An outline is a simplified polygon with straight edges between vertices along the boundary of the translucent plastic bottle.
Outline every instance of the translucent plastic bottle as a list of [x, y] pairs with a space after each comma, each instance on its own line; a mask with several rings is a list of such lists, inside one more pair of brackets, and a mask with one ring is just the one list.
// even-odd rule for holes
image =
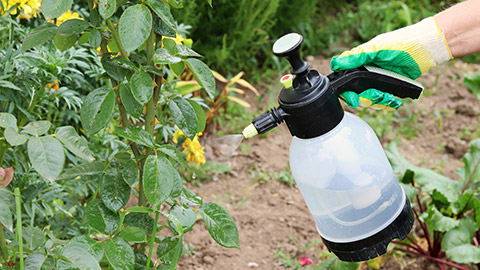
[[395, 220], [405, 207], [406, 199], [404, 191], [398, 183], [381, 145], [373, 130], [360, 118], [350, 113], [346, 112], [340, 123], [329, 132], [314, 138], [304, 139], [293, 137], [290, 148], [290, 165], [292, 173], [315, 221], [320, 235], [326, 240], [338, 243], [347, 243], [364, 239], [381, 231]]

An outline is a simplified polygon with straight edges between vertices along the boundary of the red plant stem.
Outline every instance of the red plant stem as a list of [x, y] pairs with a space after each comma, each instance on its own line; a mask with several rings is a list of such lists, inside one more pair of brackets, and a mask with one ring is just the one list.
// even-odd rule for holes
[[411, 245], [407, 243], [395, 240], [391, 241], [391, 243], [392, 243], [404, 246], [414, 250], [418, 252], [418, 253], [427, 254], [429, 253], [424, 253], [423, 251], [419, 249], [415, 246]]
[[416, 217], [416, 218], [420, 224], [423, 231], [426, 239], [427, 239], [428, 246], [428, 250], [431, 251], [432, 251], [432, 244], [430, 233], [426, 224], [421, 221], [420, 220], [419, 216], [416, 210], [412, 208], [413, 211]]
[[[473, 242], [476, 247], [480, 246], [479, 245], [479, 243], [477, 239], [477, 235], [475, 235], [473, 238]], [[477, 234], [479, 232], [475, 233]]]
[[407, 239], [408, 239], [424, 254], [428, 254], [428, 252], [424, 249], [409, 235], [407, 235]]
[[447, 261], [439, 258], [433, 257], [429, 255], [417, 253], [407, 249], [396, 248], [396, 249], [405, 253], [418, 256], [422, 256], [426, 258], [434, 261], [440, 263], [453, 267], [454, 267], [460, 270], [471, 270], [467, 268], [459, 265], [452, 262]]

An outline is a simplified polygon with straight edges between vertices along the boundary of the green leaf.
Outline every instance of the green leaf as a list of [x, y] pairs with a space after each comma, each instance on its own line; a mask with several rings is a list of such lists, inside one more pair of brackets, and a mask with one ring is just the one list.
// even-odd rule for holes
[[467, 182], [474, 183], [480, 182], [480, 138], [479, 138], [472, 141], [469, 151], [464, 155], [463, 159], [464, 167], [459, 170], [459, 174], [463, 183], [467, 185]]
[[188, 168], [189, 166], [180, 152], [177, 148], [171, 145], [165, 145], [167, 144], [163, 145], [160, 145], [157, 150], [161, 152], [171, 158], [180, 163], [184, 166]]
[[27, 140], [27, 137], [24, 135], [17, 132], [16, 128], [8, 127], [4, 129], [4, 135], [7, 141], [11, 146], [15, 146], [24, 144]]
[[346, 262], [339, 260], [337, 256], [332, 256], [322, 262], [321, 264], [314, 268], [312, 269], [315, 270], [357, 270], [361, 264], [357, 262]]
[[[194, 225], [196, 220], [196, 216], [192, 209], [185, 207], [177, 205], [175, 205], [170, 209], [169, 213], [177, 218], [181, 224], [184, 233], [188, 232]], [[176, 228], [175, 228], [174, 224], [169, 221], [169, 225], [175, 234], [179, 234], [181, 232], [177, 232]]]
[[396, 144], [392, 143], [386, 147], [385, 152], [396, 174], [403, 174], [407, 170], [413, 171], [415, 182], [423, 189], [421, 190], [427, 193], [432, 194], [434, 190], [441, 193], [450, 203], [458, 200], [460, 193], [461, 195], [462, 186], [459, 182], [448, 178], [431, 170], [414, 166], [399, 154]]
[[101, 187], [100, 192], [102, 200], [107, 208], [115, 212], [119, 211], [122, 208], [126, 205], [130, 197], [130, 188], [128, 184], [124, 182], [120, 174], [114, 175], [116, 176], [110, 175], [105, 175]]
[[0, 87], [4, 88], [8, 88], [14, 90], [21, 91], [23, 90], [11, 82], [3, 80], [0, 80]]
[[427, 216], [425, 220], [425, 222], [430, 223], [433, 230], [436, 231], [445, 232], [450, 230], [456, 227], [460, 224], [459, 220], [456, 220], [450, 217], [445, 216], [434, 207], [436, 206], [431, 205], [427, 212]]
[[153, 56], [153, 62], [156, 64], [173, 64], [181, 62], [182, 59], [178, 57], [171, 54], [167, 49], [163, 48], [160, 48], [156, 50]]
[[144, 230], [140, 228], [136, 227], [126, 226], [121, 232], [121, 237], [125, 240], [129, 242], [139, 243], [143, 243], [146, 242], [146, 235]]
[[453, 229], [446, 232], [442, 239], [441, 247], [443, 251], [447, 251], [452, 248], [465, 244], [471, 244], [476, 231], [479, 229], [476, 223], [470, 220], [466, 219], [461, 219], [459, 226]]
[[128, 84], [122, 84], [120, 87], [119, 91], [123, 106], [124, 106], [127, 113], [136, 118], [140, 118], [142, 114], [143, 110], [143, 108], [141, 104], [135, 99], [131, 92], [131, 90]]
[[179, 8], [183, 8], [183, 0], [173, 0], [169, 1], [169, 4], [173, 7], [179, 9]]
[[143, 129], [141, 128], [133, 127], [129, 127], [127, 128], [120, 128], [116, 131], [117, 135], [118, 135], [131, 141], [148, 147], [152, 149], [156, 148], [155, 147], [154, 137], [149, 133]]
[[60, 16], [71, 8], [73, 1], [74, 0], [43, 0], [41, 3], [41, 8], [42, 12], [47, 19], [51, 19], [56, 18]]
[[78, 45], [81, 45], [86, 43], [90, 41], [89, 40], [90, 32], [84, 32], [86, 33], [82, 33], [79, 38], [77, 42]]
[[203, 200], [201, 196], [197, 195], [196, 193], [189, 189], [185, 187], [183, 187], [183, 192], [180, 197], [180, 200], [181, 204], [188, 207], [193, 206], [200, 206], [203, 204]]
[[98, 5], [99, 9], [99, 13], [102, 17], [103, 19], [107, 19], [111, 17], [115, 12], [117, 7], [116, 4], [116, 0], [99, 0]]
[[[128, 74], [131, 72], [129, 70], [124, 68], [118, 61], [114, 60], [121, 57], [119, 56], [112, 58], [112, 53], [105, 53], [102, 57], [101, 61], [103, 68], [104, 68], [106, 73], [112, 78], [117, 81], [123, 81], [124, 77]], [[112, 44], [113, 42], [109, 43]], [[112, 47], [111, 45], [110, 48]]]
[[36, 251], [32, 253], [26, 258], [24, 266], [24, 269], [33, 270], [40, 270], [44, 262], [46, 257], [43, 251]]
[[95, 49], [99, 47], [101, 43], [101, 35], [100, 31], [96, 29], [92, 29], [90, 32], [89, 39], [89, 43], [91, 47]]
[[154, 85], [151, 77], [147, 73], [142, 70], [139, 70], [133, 74], [130, 80], [131, 88], [132, 93], [137, 102], [144, 105], [152, 98]]
[[[185, 63], [181, 62], [177, 62], [179, 63], [171, 64], [170, 66], [171, 70], [176, 74], [174, 75], [180, 76], [185, 70]], [[202, 88], [198, 85], [199, 89], [198, 90]]]
[[139, 184], [139, 171], [136, 162], [132, 160], [128, 160], [126, 164], [123, 167], [121, 171], [122, 178], [125, 182], [128, 185], [132, 188]]
[[149, 213], [145, 213], [138, 211], [140, 212], [132, 212], [126, 215], [124, 221], [124, 225], [127, 226], [131, 226], [140, 228], [144, 230], [145, 230], [146, 234], [152, 234], [155, 223], [153, 219], [149, 215]]
[[73, 238], [64, 246], [67, 247], [75, 247], [80, 248], [90, 253], [99, 263], [102, 259], [104, 254], [104, 250], [103, 245], [101, 242], [97, 242], [85, 235], [81, 235]]
[[63, 143], [65, 147], [71, 152], [78, 157], [83, 159], [89, 162], [95, 160], [89, 148], [88, 149], [88, 144], [86, 140], [79, 136], [74, 127], [70, 126], [64, 126], [56, 129], [55, 133], [58, 140]]
[[89, 27], [89, 23], [84, 20], [76, 19], [71, 19], [66, 21], [65, 21], [58, 27], [57, 31], [57, 35], [63, 36], [66, 37], [74, 35], [78, 35], [82, 33], [83, 31]]
[[100, 199], [94, 199], [87, 204], [85, 212], [85, 216], [88, 224], [92, 227], [102, 233], [108, 235], [112, 235], [118, 227], [119, 220], [119, 216], [114, 212], [107, 208]]
[[152, 27], [152, 16], [149, 10], [146, 6], [140, 4], [136, 4], [138, 5], [131, 6], [126, 9], [121, 16], [119, 22], [119, 29], [118, 29], [121, 42], [128, 54], [129, 53], [140, 47], [147, 39], [150, 34]]
[[205, 203], [198, 209], [203, 218], [207, 229], [210, 234], [215, 241], [222, 246], [230, 248], [239, 248], [239, 239], [238, 230], [231, 216], [225, 209], [218, 205], [214, 203]]
[[154, 213], [154, 210], [150, 208], [146, 207], [138, 206], [133, 206], [126, 209], [125, 212], [130, 213], [128, 212], [137, 213]]
[[183, 45], [179, 44], [177, 45], [176, 46], [176, 50], [178, 54], [179, 55], [185, 57], [202, 57], [202, 55], [201, 55], [195, 51]]
[[99, 88], [88, 94], [86, 98], [83, 103], [80, 113], [81, 120], [82, 126], [87, 134], [89, 136], [93, 135], [99, 131], [106, 126], [110, 119], [113, 112], [115, 100], [115, 96], [114, 92], [109, 89], [105, 88]]
[[92, 270], [101, 270], [101, 269], [97, 260], [89, 253], [83, 249], [82, 249], [78, 247], [65, 247], [62, 251], [62, 255], [69, 260], [69, 262], [79, 269]]
[[132, 249], [128, 243], [121, 238], [117, 237], [116, 238], [107, 240], [105, 242], [105, 252], [107, 259], [109, 262], [111, 267], [116, 270], [133, 270], [135, 265], [135, 256]]
[[198, 126], [198, 121], [196, 112], [192, 105], [182, 97], [178, 96], [173, 99], [169, 100], [168, 105], [177, 126], [181, 129], [185, 136], [193, 140], [197, 132]]
[[176, 31], [176, 28], [175, 21], [171, 13], [169, 8], [165, 3], [160, 0], [149, 0], [145, 2], [152, 8], [152, 9], [155, 13], [162, 21], [167, 27], [175, 31]]
[[478, 71], [472, 74], [465, 74], [463, 84], [475, 95], [477, 99], [480, 99], [480, 71]]
[[464, 245], [457, 246], [446, 251], [446, 256], [453, 261], [459, 263], [463, 263], [467, 264], [470, 263], [476, 263], [474, 264], [480, 263], [480, 247], [477, 247], [470, 244], [462, 244]]
[[55, 47], [59, 50], [63, 52], [74, 46], [77, 41], [77, 35], [66, 36], [62, 36], [57, 33], [54, 37], [53, 42], [54, 40]]
[[0, 113], [0, 127], [5, 128], [9, 127], [14, 129], [17, 130], [18, 130], [17, 125], [17, 120], [15, 116], [9, 113]]
[[31, 135], [36, 136], [40, 136], [46, 133], [47, 133], [51, 126], [52, 125], [51, 122], [47, 121], [43, 120], [45, 121], [37, 121], [28, 123], [27, 125], [23, 127], [23, 130], [30, 134]]
[[41, 230], [39, 228], [28, 226], [30, 227], [24, 227], [23, 230], [23, 238], [26, 242], [27, 243], [29, 248], [33, 250], [35, 250], [43, 246], [45, 242], [45, 233]]
[[154, 24], [153, 28], [155, 33], [162, 36], [171, 37], [175, 38], [176, 36], [176, 31], [171, 28], [165, 23], [157, 16], [154, 16]]
[[144, 184], [144, 191], [147, 198], [150, 203], [158, 206], [166, 200], [170, 195], [173, 189], [174, 185], [174, 170], [175, 170], [167, 159], [163, 157], [156, 157], [151, 155], [147, 157], [144, 166], [143, 178]]
[[158, 259], [162, 260], [163, 264], [167, 266], [171, 266], [175, 267], [182, 253], [183, 247], [183, 237], [167, 237], [160, 240], [157, 249], [157, 255]]
[[[9, 206], [5, 200], [1, 198], [0, 199], [0, 224], [1, 224], [11, 231], [13, 231], [13, 223], [12, 214], [10, 210]], [[2, 229], [1, 226], [0, 229]]]
[[184, 60], [187, 65], [194, 76], [197, 82], [204, 88], [211, 99], [213, 99], [215, 95], [215, 79], [211, 71], [207, 65], [201, 61], [197, 59], [193, 58], [185, 60]]
[[176, 197], [180, 196], [183, 189], [183, 182], [181, 177], [177, 170], [175, 170], [174, 186], [172, 190], [171, 197]]
[[64, 164], [65, 158], [63, 147], [60, 142], [56, 139], [47, 135], [42, 137], [33, 137], [29, 139], [28, 144], [28, 155], [34, 169], [43, 177], [51, 182], [53, 182], [58, 177], [62, 170]]
[[84, 176], [90, 176], [99, 174], [103, 174], [105, 167], [104, 163], [101, 161], [95, 161], [93, 162], [80, 164], [68, 169], [62, 174], [58, 177], [58, 180], [72, 179], [73, 178]]
[[26, 51], [40, 45], [44, 44], [44, 43], [53, 39], [55, 35], [57, 30], [57, 26], [51, 23], [47, 23], [33, 29], [25, 38], [22, 45], [22, 51]]
[[170, 54], [175, 55], [176, 53], [177, 55], [176, 46], [177, 45], [174, 39], [167, 38], [163, 38], [165, 39], [162, 39], [163, 48], [167, 49], [170, 53]]
[[193, 108], [197, 117], [197, 133], [199, 133], [203, 132], [206, 126], [206, 118], [204, 109], [195, 101], [191, 100], [187, 100]]

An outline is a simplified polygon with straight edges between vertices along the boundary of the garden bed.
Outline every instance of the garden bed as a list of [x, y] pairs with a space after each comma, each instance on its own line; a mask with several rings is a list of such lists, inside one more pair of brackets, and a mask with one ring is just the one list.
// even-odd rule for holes
[[[192, 255], [185, 255], [180, 259], [179, 268], [183, 270], [232, 269], [308, 269], [300, 266], [298, 259], [306, 257], [314, 261], [309, 265], [312, 269], [331, 255], [322, 244], [311, 217], [300, 193], [295, 187], [288, 184], [288, 150], [291, 137], [286, 127], [282, 125], [275, 131], [264, 137], [257, 136], [244, 142], [232, 158], [225, 161], [216, 161], [232, 168], [230, 172], [223, 174], [209, 182], [203, 182], [200, 187], [191, 187], [207, 201], [214, 201], [225, 207], [233, 217], [238, 227], [240, 238], [240, 249], [226, 249], [219, 246], [210, 236], [203, 226], [194, 226], [193, 231], [184, 237], [191, 248]], [[388, 123], [395, 127], [381, 136], [381, 141], [385, 146], [396, 138], [400, 153], [413, 164], [421, 167], [432, 168], [450, 178], [457, 179], [455, 169], [463, 165], [461, 159], [468, 149], [470, 141], [479, 135], [479, 126], [480, 102], [463, 84], [463, 75], [478, 70], [480, 65], [466, 64], [460, 61], [453, 61], [438, 68], [429, 71], [418, 80], [425, 85], [426, 90], [418, 102], [407, 104], [397, 113], [403, 117], [403, 122]], [[390, 244], [390, 251], [378, 261], [361, 264], [361, 269], [375, 268], [383, 265], [387, 269], [437, 269], [437, 265], [423, 258], [395, 255]], [[329, 73], [329, 60], [313, 57], [309, 59], [312, 66], [325, 74]], [[210, 159], [216, 159], [215, 155], [208, 152]], [[399, 128], [408, 129], [400, 134]], [[210, 146], [207, 139], [206, 145], [207, 151]], [[372, 126], [380, 124], [375, 121]]]

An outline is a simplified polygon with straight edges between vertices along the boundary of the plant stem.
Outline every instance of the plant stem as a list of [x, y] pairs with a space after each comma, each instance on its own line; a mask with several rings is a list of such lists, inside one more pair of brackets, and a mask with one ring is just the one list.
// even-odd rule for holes
[[122, 43], [121, 42], [117, 32], [114, 25], [113, 24], [110, 19], [106, 19], [107, 25], [115, 41], [116, 42], [122, 56], [127, 60], [129, 60], [128, 54], [127, 53], [124, 48]]
[[407, 235], [407, 237], [421, 252], [425, 254], [428, 254], [428, 252], [424, 249], [409, 235]]
[[408, 250], [409, 249], [395, 248], [398, 250], [402, 252], [416, 256], [421, 256], [434, 261], [437, 262], [454, 267], [460, 270], [469, 270], [468, 268], [461, 266], [452, 262], [447, 261], [439, 258], [433, 257], [429, 255], [425, 254], [422, 254]]
[[24, 269], [23, 252], [23, 244], [22, 225], [22, 221], [21, 200], [21, 196], [19, 188], [15, 188], [14, 193], [15, 194], [16, 208], [17, 223], [16, 225], [17, 241], [19, 244], [19, 249], [20, 269], [22, 270]]
[[6, 244], [6, 240], [4, 234], [4, 226], [0, 226], [0, 248], [2, 256], [6, 263], [7, 262], [8, 262], [9, 257], [8, 252], [7, 246]]
[[422, 251], [423, 250], [418, 249], [418, 247], [411, 245], [407, 243], [395, 240], [394, 240], [390, 242], [398, 245], [401, 245], [414, 250], [420, 253], [425, 254], [429, 254]]
[[8, 149], [8, 144], [3, 141], [3, 139], [0, 143], [0, 167], [3, 167], [3, 163], [6, 153]]
[[[143, 174], [143, 162], [141, 162], [138, 167], [139, 169], [139, 198], [138, 205], [141, 206], [146, 206], [147, 204], [147, 200], [145, 195], [143, 191], [143, 180], [142, 182]], [[122, 124], [124, 128], [128, 127], [130, 124], [129, 120], [128, 122], [127, 114], [126, 110], [121, 101], [118, 89], [114, 89], [117, 97], [117, 102], [119, 109], [120, 115], [122, 119]], [[137, 146], [133, 141], [130, 145], [131, 150], [134, 154], [134, 156], [138, 158], [142, 156], [142, 154], [139, 150]]]
[[155, 235], [156, 235], [158, 223], [160, 212], [157, 211], [155, 217], [154, 227], [153, 230], [150, 242], [149, 253], [148, 259], [147, 262], [146, 269], [149, 269], [150, 267], [150, 262], [152, 257], [154, 246]]

